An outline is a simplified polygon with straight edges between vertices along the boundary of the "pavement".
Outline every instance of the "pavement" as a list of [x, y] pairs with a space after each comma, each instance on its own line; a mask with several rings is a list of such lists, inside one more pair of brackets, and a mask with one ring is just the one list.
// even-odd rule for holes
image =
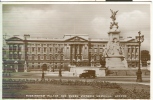
[[145, 85], [149, 85], [150, 87], [150, 83], [142, 82], [131, 82], [119, 81], [109, 81], [107, 82], [118, 83], [131, 84], [138, 84]]

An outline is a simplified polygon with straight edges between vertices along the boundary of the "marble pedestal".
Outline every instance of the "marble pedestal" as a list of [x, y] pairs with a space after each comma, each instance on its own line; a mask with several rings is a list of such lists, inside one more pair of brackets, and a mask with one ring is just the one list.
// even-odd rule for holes
[[111, 56], [108, 58], [106, 58], [106, 66], [108, 69], [112, 68], [110, 69], [115, 68], [127, 68], [127, 63], [124, 57], [122, 56]]

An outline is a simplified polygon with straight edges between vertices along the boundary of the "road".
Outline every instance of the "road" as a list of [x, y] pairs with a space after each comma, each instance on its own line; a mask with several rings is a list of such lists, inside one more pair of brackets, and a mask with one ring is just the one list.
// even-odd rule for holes
[[[87, 78], [83, 79], [85, 78], [81, 78], [74, 76], [64, 76], [60, 77], [59, 78], [58, 73], [54, 75], [50, 75], [46, 74], [45, 77], [45, 79], [63, 79], [76, 80], [80, 80], [95, 81], [93, 80], [100, 81], [106, 81], [120, 83], [135, 83], [135, 84], [139, 83], [150, 85], [150, 77], [148, 76], [142, 76], [142, 78], [143, 82], [136, 82], [136, 76], [112, 76], [98, 77], [94, 79]], [[41, 75], [43, 74], [39, 73], [25, 73], [21, 72], [23, 73], [13, 73], [12, 72], [11, 77], [5, 76], [3, 76], [3, 78], [7, 78], [18, 79], [41, 79]]]

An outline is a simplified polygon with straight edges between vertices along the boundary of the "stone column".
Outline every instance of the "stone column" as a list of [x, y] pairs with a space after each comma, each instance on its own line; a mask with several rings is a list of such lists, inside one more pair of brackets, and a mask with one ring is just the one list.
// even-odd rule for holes
[[17, 57], [19, 60], [19, 43], [17, 46]]
[[91, 51], [92, 53], [91, 43], [88, 43], [88, 53], [89, 51], [88, 56], [88, 61], [89, 59], [88, 63], [90, 67], [91, 65]]
[[12, 59], [14, 59], [14, 43], [12, 46]]
[[79, 51], [79, 45], [77, 43], [76, 50], [77, 51], [76, 54], [77, 55], [76, 57], [77, 61], [79, 59], [79, 55], [78, 57]]
[[129, 48], [130, 60], [132, 59], [131, 48], [131, 46], [129, 46]]
[[[71, 43], [70, 48], [70, 64], [72, 64], [72, 59], [73, 61], [72, 56], [72, 47], [73, 45]], [[65, 49], [67, 50], [67, 48]], [[66, 52], [67, 52], [68, 51], [66, 51]]]
[[77, 57], [76, 59], [77, 49], [77, 45], [75, 43], [74, 48], [75, 46], [74, 52], [75, 50], [74, 54], [74, 58], [76, 61]]
[[134, 46], [134, 58], [136, 61], [136, 46]]
[[75, 49], [75, 45], [73, 43], [72, 48], [72, 61], [74, 59]]
[[81, 56], [82, 46], [81, 44], [79, 47], [79, 58], [81, 61]]
[[85, 54], [84, 51], [85, 45], [82, 46], [82, 50], [83, 60], [85, 58]]

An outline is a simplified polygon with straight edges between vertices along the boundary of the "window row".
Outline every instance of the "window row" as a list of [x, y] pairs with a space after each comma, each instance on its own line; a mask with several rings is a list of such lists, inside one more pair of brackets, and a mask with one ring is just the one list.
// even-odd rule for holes
[[64, 58], [64, 56], [62, 55], [54, 55], [56, 56], [48, 55], [42, 55], [44, 56], [40, 55], [36, 56], [38, 55], [33, 55], [31, 56], [27, 56], [28, 60], [63, 60]]
[[15, 45], [13, 46], [9, 46], [9, 50], [12, 51], [21, 51], [21, 46], [17, 46]]
[[100, 47], [105, 47], [107, 45], [97, 45], [91, 44], [91, 47], [97, 47], [95, 48]]
[[33, 46], [45, 46], [50, 47], [48, 46], [53, 46], [58, 47], [56, 46], [60, 47], [58, 46], [64, 46], [66, 44], [29, 44], [28, 47]]
[[133, 52], [138, 52], [139, 49], [137, 48], [128, 48], [128, 53], [132, 52], [135, 53]]
[[[39, 65], [31, 65], [33, 66], [29, 66], [29, 68], [34, 69], [41, 69], [41, 66]], [[48, 65], [47, 68], [48, 69], [53, 69], [54, 68], [55, 69], [59, 69], [60, 67], [60, 66], [56, 65], [55, 64], [53, 68], [53, 66], [50, 68], [49, 67]], [[63, 67], [63, 65], [61, 65], [61, 67], [62, 69]]]
[[37, 51], [38, 52], [48, 52], [46, 51], [51, 52], [60, 53], [58, 52], [63, 53], [63, 50], [65, 49], [61, 48], [46, 48], [48, 47], [44, 48], [39, 47], [35, 48], [37, 47], [31, 47], [33, 48], [28, 48], [28, 52], [31, 52], [29, 51], [33, 52]]
[[9, 54], [9, 59], [21, 59], [21, 54]]

